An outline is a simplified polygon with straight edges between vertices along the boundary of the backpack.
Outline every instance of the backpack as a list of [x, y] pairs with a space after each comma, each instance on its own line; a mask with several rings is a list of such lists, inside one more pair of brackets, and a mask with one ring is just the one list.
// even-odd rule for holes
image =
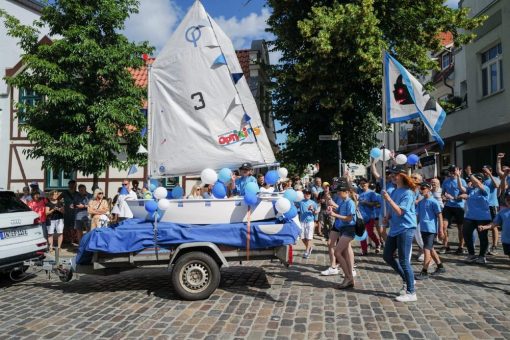
[[356, 208], [356, 217], [355, 232], [356, 236], [361, 237], [365, 232], [365, 223], [361, 214], [357, 206]]

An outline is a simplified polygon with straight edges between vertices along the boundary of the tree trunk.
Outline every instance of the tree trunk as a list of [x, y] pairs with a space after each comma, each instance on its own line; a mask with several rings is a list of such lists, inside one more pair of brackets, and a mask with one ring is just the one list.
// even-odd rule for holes
[[94, 173], [93, 176], [93, 180], [92, 191], [93, 191], [99, 187], [98, 184], [98, 177], [99, 177], [97, 173]]

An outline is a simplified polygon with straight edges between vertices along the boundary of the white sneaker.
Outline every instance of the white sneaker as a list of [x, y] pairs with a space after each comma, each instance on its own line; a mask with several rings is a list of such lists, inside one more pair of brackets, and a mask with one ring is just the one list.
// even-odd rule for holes
[[321, 275], [324, 276], [336, 275], [339, 274], [339, 270], [337, 268], [329, 267], [328, 269], [321, 272]]
[[357, 274], [356, 270], [353, 269], [352, 272], [352, 276], [355, 277], [357, 276]]
[[418, 262], [423, 262], [424, 260], [424, 254], [422, 253], [417, 259]]
[[413, 302], [417, 301], [417, 297], [416, 293], [407, 293], [403, 295], [401, 295], [396, 297], [396, 300], [400, 302]]

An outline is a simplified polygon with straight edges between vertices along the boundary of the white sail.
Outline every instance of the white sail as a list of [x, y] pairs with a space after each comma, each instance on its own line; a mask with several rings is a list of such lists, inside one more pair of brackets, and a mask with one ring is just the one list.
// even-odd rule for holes
[[235, 82], [235, 77], [243, 73], [231, 41], [206, 12], [200, 1], [196, 1], [153, 64], [149, 75], [149, 129], [149, 165], [151, 177], [160, 177], [198, 174], [205, 168], [219, 169], [223, 167], [235, 168], [246, 161], [256, 165], [275, 163], [275, 159], [258, 110], [244, 75]]

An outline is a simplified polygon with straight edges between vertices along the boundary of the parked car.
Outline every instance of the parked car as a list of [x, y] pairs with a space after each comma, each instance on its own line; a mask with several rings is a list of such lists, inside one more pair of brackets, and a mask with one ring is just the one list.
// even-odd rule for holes
[[44, 252], [47, 247], [47, 240], [45, 239], [42, 227], [39, 222], [39, 216], [20, 200], [16, 196], [12, 191], [8, 191], [0, 190], [0, 274], [9, 273], [12, 280], [27, 269], [26, 261], [39, 259], [44, 256]]

